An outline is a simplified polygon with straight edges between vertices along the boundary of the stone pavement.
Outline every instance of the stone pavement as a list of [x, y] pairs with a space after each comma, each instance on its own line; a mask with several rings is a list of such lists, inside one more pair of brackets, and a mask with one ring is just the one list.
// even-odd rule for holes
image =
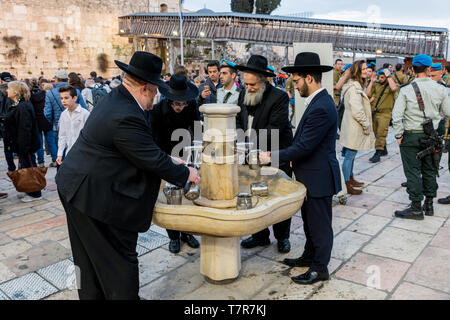
[[[140, 267], [140, 296], [146, 299], [264, 299], [421, 299], [450, 299], [450, 206], [435, 204], [435, 217], [425, 217], [425, 221], [405, 221], [393, 218], [393, 210], [405, 207], [409, 202], [405, 189], [399, 186], [404, 179], [398, 147], [390, 134], [388, 147], [389, 155], [376, 165], [367, 161], [374, 151], [359, 153], [355, 165], [355, 178], [367, 184], [362, 195], [349, 197], [346, 205], [334, 204], [333, 212], [334, 246], [330, 265], [331, 279], [324, 283], [318, 283], [312, 286], [301, 286], [291, 282], [290, 277], [305, 272], [306, 268], [289, 268], [280, 262], [287, 257], [297, 257], [301, 254], [305, 240], [300, 212], [293, 217], [291, 231], [292, 251], [288, 254], [277, 253], [275, 238], [270, 246], [241, 251], [242, 259], [241, 275], [235, 282], [225, 285], [216, 285], [206, 282], [200, 272], [200, 250], [183, 246], [181, 252], [175, 256], [168, 251], [168, 238], [165, 230], [155, 225], [147, 232], [139, 235], [138, 248]], [[76, 291], [72, 289], [75, 277], [64, 211], [59, 201], [54, 183], [55, 168], [48, 168], [48, 187], [43, 192], [43, 200], [27, 204], [23, 203], [16, 197], [17, 193], [6, 175], [6, 165], [2, 148], [0, 148], [0, 191], [9, 192], [9, 198], [0, 201], [0, 299], [77, 299]], [[447, 168], [447, 153], [441, 162], [444, 167], [440, 172], [438, 197], [450, 195], [450, 175]], [[50, 162], [47, 155], [46, 163]]]

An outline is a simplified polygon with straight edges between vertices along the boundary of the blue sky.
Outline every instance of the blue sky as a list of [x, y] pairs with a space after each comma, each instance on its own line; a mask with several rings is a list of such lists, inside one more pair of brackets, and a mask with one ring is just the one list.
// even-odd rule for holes
[[[305, 12], [313, 12], [313, 18], [317, 18], [358, 21], [376, 23], [400, 24], [407, 25], [428, 26], [450, 28], [450, 24], [448, 0], [426, 0], [428, 1], [410, 0], [374, 1], [362, 0], [340, 0], [336, 1], [330, 0], [282, 0], [279, 8], [272, 13], [278, 15], [286, 15]], [[204, 6], [217, 12], [230, 12], [230, 0], [185, 0], [184, 5], [186, 9], [195, 11], [204, 7]]]

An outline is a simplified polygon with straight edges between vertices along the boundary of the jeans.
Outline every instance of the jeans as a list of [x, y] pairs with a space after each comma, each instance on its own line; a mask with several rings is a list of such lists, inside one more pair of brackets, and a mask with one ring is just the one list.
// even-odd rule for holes
[[55, 138], [55, 131], [51, 130], [46, 132], [41, 132], [39, 133], [39, 137], [41, 144], [41, 145], [40, 149], [36, 152], [37, 156], [38, 163], [44, 163], [44, 147], [43, 134], [44, 134], [51, 156], [52, 162], [55, 162], [57, 157], [57, 142]]
[[[32, 167], [30, 166], [36, 167], [36, 158], [34, 153], [30, 154], [24, 155], [19, 155], [19, 160], [22, 167], [23, 169]], [[41, 196], [41, 191], [37, 191], [37, 192], [26, 193], [30, 196], [34, 198], [42, 197]], [[31, 158], [32, 164], [30, 164], [30, 156], [31, 154]]]
[[350, 176], [353, 176], [353, 171], [354, 161], [358, 150], [354, 150], [346, 148], [344, 161], [343, 162], [342, 167], [344, 178], [346, 182], [350, 180]]

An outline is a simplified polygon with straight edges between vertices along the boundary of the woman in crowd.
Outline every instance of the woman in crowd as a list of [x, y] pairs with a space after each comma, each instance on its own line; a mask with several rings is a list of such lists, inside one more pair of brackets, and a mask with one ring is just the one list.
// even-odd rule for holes
[[[178, 74], [174, 74], [168, 82], [169, 88], [160, 87], [159, 89], [164, 97], [164, 99], [154, 106], [149, 115], [154, 139], [157, 145], [167, 154], [171, 155], [174, 148], [181, 141], [172, 141], [171, 137], [173, 132], [178, 129], [185, 129], [191, 132], [191, 141], [193, 140], [194, 122], [200, 119], [197, 111], [196, 98], [198, 94], [198, 89], [188, 81], [185, 74], [182, 73]], [[167, 230], [170, 239], [169, 248], [170, 252], [175, 253], [179, 253], [181, 244], [180, 240], [187, 243], [191, 248], [198, 248], [200, 243], [191, 235], [179, 231], [171, 230]], [[180, 157], [178, 153], [173, 156]]]
[[369, 150], [374, 148], [374, 136], [372, 128], [372, 124], [371, 107], [369, 99], [364, 90], [367, 77], [366, 71], [367, 67], [365, 61], [360, 60], [353, 63], [350, 69], [349, 79], [342, 89], [342, 94], [344, 99], [345, 107], [341, 128], [340, 143], [345, 148], [345, 156], [342, 167], [348, 194], [357, 195], [362, 194], [362, 190], [354, 189], [354, 187], [361, 187], [365, 184], [357, 181], [353, 177], [353, 170], [355, 158], [358, 150]]
[[40, 146], [39, 150], [37, 152], [37, 161], [39, 167], [44, 167], [44, 144], [43, 135], [45, 136], [52, 128], [51, 124], [44, 115], [44, 112], [46, 92], [39, 87], [39, 82], [37, 78], [32, 78], [30, 82], [31, 97], [30, 100], [34, 108], [39, 134]]
[[78, 75], [76, 73], [72, 72], [70, 74], [69, 72], [69, 77], [68, 81], [69, 85], [73, 86], [81, 92], [85, 87], [82, 82], [82, 81]]
[[[10, 151], [18, 154], [20, 163], [22, 168], [36, 167], [35, 152], [40, 148], [40, 141], [38, 135], [38, 128], [35, 114], [33, 106], [30, 101], [30, 91], [28, 87], [24, 82], [14, 81], [8, 83], [8, 97], [13, 101], [7, 113], [5, 123], [5, 145]], [[29, 202], [41, 199], [41, 191], [29, 193], [20, 198], [24, 202]]]

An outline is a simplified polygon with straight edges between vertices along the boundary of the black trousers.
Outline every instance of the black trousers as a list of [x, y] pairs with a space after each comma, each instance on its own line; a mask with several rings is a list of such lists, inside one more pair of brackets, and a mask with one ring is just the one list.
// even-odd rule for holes
[[124, 230], [105, 224], [86, 215], [75, 208], [59, 194], [62, 203], [66, 212], [68, 228], [74, 262], [77, 272], [78, 293], [80, 300], [138, 300], [139, 284], [138, 261], [136, 250], [138, 233]]
[[187, 235], [186, 233], [175, 230], [166, 229], [166, 231], [168, 235], [171, 240], [175, 240], [180, 239], [180, 236], [183, 235]]
[[327, 266], [330, 260], [333, 243], [332, 216], [332, 196], [328, 197], [320, 198], [314, 198], [308, 197], [304, 202], [301, 209], [304, 231], [306, 238], [306, 242], [302, 256], [306, 261], [312, 261], [311, 270], [319, 272], [328, 272]]
[[[275, 238], [279, 241], [287, 239], [289, 239], [290, 235], [291, 218], [288, 219], [273, 225], [273, 229]], [[252, 237], [259, 240], [268, 239], [270, 235], [270, 229], [266, 228], [252, 235]], [[292, 177], [292, 169], [289, 164], [285, 164], [280, 166], [280, 169], [286, 173], [289, 177]]]

